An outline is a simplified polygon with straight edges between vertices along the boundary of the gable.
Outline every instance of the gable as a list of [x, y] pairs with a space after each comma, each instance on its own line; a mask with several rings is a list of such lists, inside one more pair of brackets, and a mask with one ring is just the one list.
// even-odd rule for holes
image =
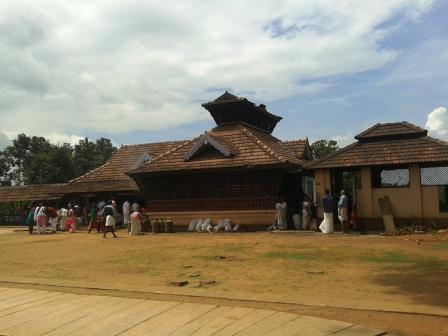
[[191, 148], [185, 155], [185, 161], [188, 161], [205, 153], [206, 153], [213, 158], [219, 157], [220, 156], [224, 157], [228, 157], [232, 156], [232, 154], [225, 144], [221, 143], [212, 137], [207, 133], [205, 133]]

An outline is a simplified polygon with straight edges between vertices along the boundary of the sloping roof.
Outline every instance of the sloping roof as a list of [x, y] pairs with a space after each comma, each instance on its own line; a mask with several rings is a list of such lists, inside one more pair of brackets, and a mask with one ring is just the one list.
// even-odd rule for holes
[[[348, 146], [325, 157], [311, 162], [307, 164], [307, 168], [312, 169], [346, 167], [355, 167], [377, 165], [388, 165], [418, 163], [448, 163], [448, 143], [425, 135], [426, 131], [412, 124], [406, 123], [414, 127], [420, 135], [416, 136], [406, 137], [391, 138], [387, 139], [379, 136], [376, 140], [368, 141], [359, 141]], [[401, 122], [396, 125], [387, 124], [387, 128], [390, 130], [394, 129], [397, 134], [402, 134], [406, 131]]]
[[201, 155], [197, 156], [194, 160], [185, 160], [187, 154], [197, 143], [200, 137], [193, 139], [178, 146], [155, 158], [141, 167], [130, 171], [131, 175], [140, 173], [206, 169], [227, 168], [236, 168], [262, 166], [289, 165], [300, 167], [303, 161], [296, 155], [287, 149], [280, 140], [265, 132], [241, 123], [235, 123], [216, 127], [207, 133], [218, 142], [230, 149], [232, 155], [227, 157], [222, 155], [217, 156]]
[[390, 123], [379, 123], [371, 127], [359, 134], [355, 136], [355, 139], [363, 141], [376, 138], [393, 137], [399, 137], [406, 138], [416, 136], [423, 136], [427, 135], [427, 130], [405, 121]]
[[206, 131], [205, 134], [201, 136], [186, 154], [185, 156], [185, 160], [190, 160], [193, 156], [198, 155], [202, 152], [204, 148], [211, 146], [224, 156], [227, 157], [233, 155], [232, 151], [230, 149], [225, 142], [219, 139], [216, 139]]
[[296, 140], [282, 141], [283, 146], [289, 151], [296, 155], [299, 158], [305, 161], [306, 160], [310, 160], [311, 158], [309, 143], [308, 139], [300, 139]]
[[0, 187], [0, 203], [4, 202], [17, 201], [33, 201], [54, 200], [62, 197], [67, 187], [67, 184], [44, 184], [40, 185], [15, 186], [9, 187]]
[[123, 146], [112, 156], [110, 160], [103, 165], [71, 181], [67, 188], [67, 193], [83, 193], [98, 192], [121, 191], [135, 191], [139, 190], [135, 182], [125, 172], [135, 167], [136, 164], [145, 153], [154, 158], [186, 141], [168, 141], [164, 142]]

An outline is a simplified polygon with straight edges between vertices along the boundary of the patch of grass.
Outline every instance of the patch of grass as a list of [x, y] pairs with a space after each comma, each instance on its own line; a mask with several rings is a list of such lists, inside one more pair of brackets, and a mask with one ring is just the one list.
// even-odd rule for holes
[[431, 245], [435, 248], [443, 250], [448, 250], [448, 243], [434, 243]]
[[363, 255], [358, 258], [358, 260], [362, 262], [379, 263], [395, 264], [404, 263], [408, 263], [413, 261], [410, 257], [402, 253], [398, 252], [384, 252], [380, 254], [364, 255]]
[[400, 252], [384, 252], [380, 254], [364, 255], [359, 257], [358, 260], [362, 262], [366, 262], [380, 264], [393, 264], [397, 265], [404, 264], [411, 264], [415, 268], [443, 268], [448, 266], [448, 262], [439, 258], [434, 256], [414, 255], [404, 254]]

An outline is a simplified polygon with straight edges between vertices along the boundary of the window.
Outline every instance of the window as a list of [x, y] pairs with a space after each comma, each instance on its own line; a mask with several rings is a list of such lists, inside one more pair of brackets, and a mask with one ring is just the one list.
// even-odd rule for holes
[[448, 185], [448, 167], [444, 166], [446, 167], [427, 167], [421, 168], [421, 185], [426, 186], [444, 186]]
[[423, 167], [420, 169], [421, 177], [421, 186], [438, 186], [439, 212], [448, 212], [448, 166], [440, 166], [438, 167]]
[[304, 176], [303, 179], [303, 191], [309, 198], [311, 200], [314, 202], [316, 201], [315, 196], [315, 183], [314, 178], [306, 176]]
[[409, 172], [409, 168], [389, 168], [380, 167], [376, 168], [372, 168], [372, 188], [383, 188], [394, 187], [392, 188], [401, 187], [408, 187], [410, 183]]
[[439, 211], [442, 212], [448, 212], [448, 186], [440, 186], [438, 187], [439, 205]]

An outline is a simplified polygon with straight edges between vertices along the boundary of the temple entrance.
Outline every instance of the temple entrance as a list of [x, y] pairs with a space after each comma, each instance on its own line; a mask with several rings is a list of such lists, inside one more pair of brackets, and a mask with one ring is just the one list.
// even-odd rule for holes
[[[340, 196], [340, 191], [344, 190], [349, 199], [348, 210], [350, 220], [353, 207], [357, 201], [357, 192], [361, 187], [361, 173], [359, 168], [357, 169], [333, 169], [330, 171], [331, 185], [331, 193], [336, 201], [336, 205], [339, 200]], [[340, 223], [337, 213], [337, 207], [334, 212], [334, 223], [339, 225]]]

